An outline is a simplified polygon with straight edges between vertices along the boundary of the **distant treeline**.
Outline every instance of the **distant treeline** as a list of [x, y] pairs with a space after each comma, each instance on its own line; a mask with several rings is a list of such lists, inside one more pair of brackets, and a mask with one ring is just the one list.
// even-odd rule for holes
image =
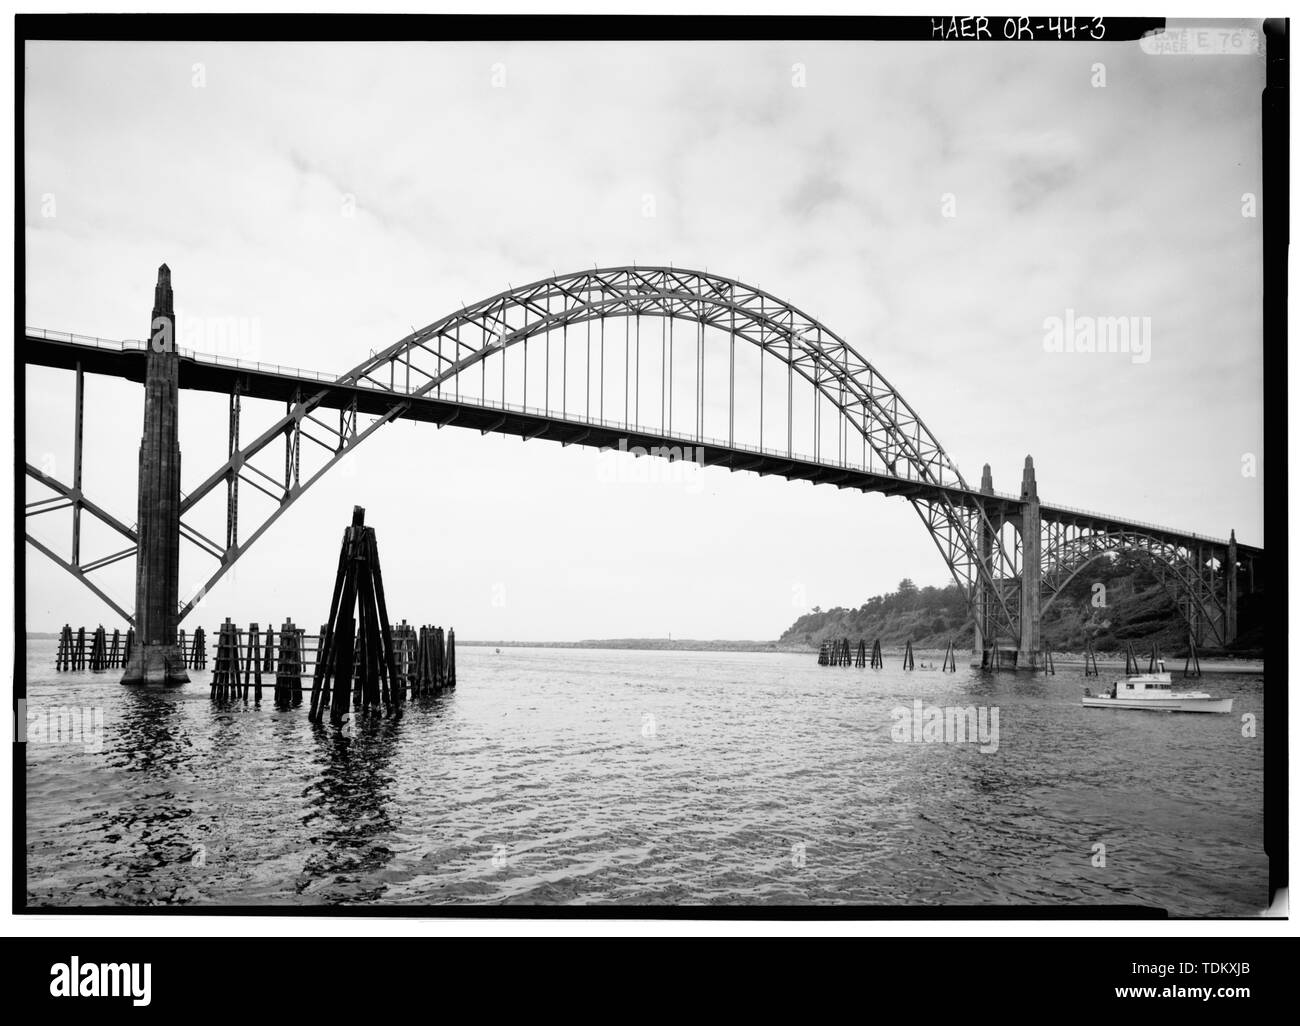
[[[1117, 555], [1097, 560], [1068, 584], [1044, 613], [1041, 626], [1043, 645], [1057, 652], [1079, 652], [1089, 639], [1098, 652], [1122, 652], [1129, 643], [1143, 653], [1156, 641], [1167, 656], [1186, 651], [1187, 627], [1171, 597], [1140, 556]], [[900, 647], [911, 641], [916, 648], [943, 648], [953, 639], [959, 648], [973, 648], [974, 636], [963, 594], [955, 583], [944, 587], [919, 587], [905, 578], [894, 592], [872, 597], [858, 608], [815, 609], [797, 619], [781, 636], [780, 643], [817, 649], [824, 639], [879, 640], [884, 647]], [[1263, 595], [1241, 596], [1238, 609], [1239, 637], [1230, 650], [1239, 656], [1263, 656]]]

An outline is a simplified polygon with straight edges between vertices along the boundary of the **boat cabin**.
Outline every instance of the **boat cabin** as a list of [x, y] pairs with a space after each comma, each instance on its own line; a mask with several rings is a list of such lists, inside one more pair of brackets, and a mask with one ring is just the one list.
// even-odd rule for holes
[[1167, 675], [1158, 676], [1149, 674], [1144, 674], [1117, 682], [1117, 691], [1120, 695], [1129, 692], [1142, 692], [1152, 690], [1168, 690], [1171, 686], [1171, 682]]

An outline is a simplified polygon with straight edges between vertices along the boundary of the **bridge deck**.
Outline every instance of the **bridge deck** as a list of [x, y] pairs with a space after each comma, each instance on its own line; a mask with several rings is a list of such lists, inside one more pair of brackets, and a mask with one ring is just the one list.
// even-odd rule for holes
[[[442, 395], [409, 396], [368, 384], [339, 384], [335, 376], [284, 366], [250, 362], [181, 349], [179, 362], [180, 388], [229, 394], [237, 384], [243, 396], [289, 403], [300, 390], [307, 395], [326, 393], [321, 405], [333, 409], [347, 409], [354, 403], [361, 414], [380, 415], [391, 409], [395, 400], [410, 403], [404, 419], [598, 448], [693, 449], [689, 455], [704, 466], [717, 466], [869, 492], [933, 500], [943, 498], [969, 509], [982, 500], [991, 513], [1010, 514], [1018, 509], [1019, 497], [1000, 492], [990, 496], [956, 486], [934, 484], [804, 455], [732, 444], [712, 438], [666, 436], [647, 428], [610, 421], [568, 416], [552, 411]], [[24, 339], [24, 363], [112, 376], [144, 383], [147, 344], [139, 341], [119, 342], [29, 328]], [[1227, 546], [1227, 540], [1044, 502], [1040, 503], [1042, 520], [1102, 531], [1135, 531], [1181, 545]], [[1240, 556], [1262, 555], [1262, 549], [1237, 543]]]

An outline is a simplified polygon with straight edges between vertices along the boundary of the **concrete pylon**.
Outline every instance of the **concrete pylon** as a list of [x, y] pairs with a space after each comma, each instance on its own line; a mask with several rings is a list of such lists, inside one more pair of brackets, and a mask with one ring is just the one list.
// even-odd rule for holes
[[170, 270], [164, 263], [158, 270], [146, 368], [144, 416], [139, 458], [137, 531], [138, 535], [135, 617], [136, 640], [121, 683], [173, 685], [188, 682], [184, 657], [176, 641], [179, 599], [180, 452], [178, 442], [178, 358], [175, 345], [175, 325]]
[[1021, 550], [1021, 587], [1019, 652], [1017, 666], [1036, 667], [1040, 645], [1041, 585], [1041, 515], [1032, 456], [1026, 456], [1022, 482], [1020, 518]]
[[1238, 572], [1237, 543], [1235, 537], [1235, 528], [1230, 533], [1227, 552], [1226, 567], [1226, 594], [1224, 636], [1224, 645], [1231, 645], [1237, 638]]
[[[980, 656], [982, 665], [990, 665], [989, 650], [992, 644], [996, 644], [996, 636], [990, 637], [989, 623], [991, 598], [988, 586], [977, 571], [975, 583], [975, 652]], [[979, 526], [978, 554], [981, 565], [991, 566], [992, 538], [992, 529], [984, 524], [982, 519]], [[990, 464], [984, 463], [980, 486], [980, 494], [993, 496], [993, 488]]]

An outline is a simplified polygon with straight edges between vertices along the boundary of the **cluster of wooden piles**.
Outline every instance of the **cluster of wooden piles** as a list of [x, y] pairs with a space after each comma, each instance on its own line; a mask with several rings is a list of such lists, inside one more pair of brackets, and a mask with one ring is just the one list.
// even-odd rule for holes
[[74, 633], [70, 625], [65, 624], [60, 633], [56, 655], [55, 668], [58, 672], [83, 670], [100, 671], [123, 667], [129, 658], [134, 641], [134, 629], [128, 629], [124, 640], [120, 630], [114, 629], [110, 639], [102, 623], [90, 634], [88, 649], [86, 628], [81, 627]]
[[323, 628], [313, 681], [309, 716], [310, 722], [321, 723], [328, 703], [331, 725], [341, 726], [357, 692], [356, 706], [362, 713], [399, 711], [405, 697], [405, 681], [398, 677], [392, 633], [387, 614], [375, 530], [364, 525], [364, 508], [354, 507], [352, 524], [344, 532], [328, 621]]
[[263, 698], [264, 677], [273, 678], [275, 707], [284, 709], [302, 705], [303, 692], [301, 677], [304, 669], [305, 633], [290, 620], [285, 620], [277, 637], [273, 627], [267, 626], [264, 643], [259, 623], [251, 623], [246, 634], [227, 618], [218, 630], [210, 697], [217, 699], [249, 699], [250, 692], [255, 703]]
[[184, 630], [178, 631], [178, 646], [184, 658], [186, 669], [205, 669], [207, 664], [206, 637], [203, 627], [195, 628], [191, 643], [187, 643], [187, 638]]
[[433, 695], [443, 690], [456, 688], [455, 647], [454, 628], [444, 629], [438, 626], [426, 625], [417, 629], [404, 621], [392, 632], [399, 689], [409, 686], [412, 697]]
[[[303, 705], [303, 675], [320, 681], [319, 712], [332, 704], [334, 673], [322, 662], [323, 638], [331, 634], [330, 625], [322, 624], [319, 635], [309, 635], [290, 620], [285, 620], [277, 635], [275, 628], [267, 627], [264, 638], [259, 624], [251, 623], [246, 632], [228, 620], [217, 629], [211, 695], [216, 700], [240, 699], [261, 703], [263, 687], [273, 685], [276, 708], [291, 708]], [[408, 692], [413, 696], [433, 695], [456, 686], [455, 631], [429, 625], [418, 629], [404, 621], [390, 629], [394, 674], [387, 686], [389, 708], [403, 700]], [[363, 639], [358, 632], [353, 638], [350, 698], [353, 709], [373, 706], [365, 697], [375, 689], [364, 680], [371, 660], [363, 649]], [[378, 667], [387, 667], [388, 660], [377, 650]], [[384, 705], [385, 686], [380, 681], [379, 704]], [[329, 659], [337, 658], [333, 648]]]
[[[1189, 632], [1187, 642], [1187, 651], [1183, 673], [1183, 678], [1200, 677], [1202, 673], [1199, 658], [1199, 649], [1194, 636]], [[1125, 676], [1135, 676], [1141, 673], [1139, 658], [1133, 648], [1133, 644], [1129, 642], [1126, 647]], [[1163, 656], [1158, 642], [1154, 642], [1149, 654], [1146, 673], [1156, 673], [1163, 663]], [[1085, 675], [1097, 675], [1095, 656], [1092, 656], [1092, 673], [1088, 672], [1088, 658], [1092, 655], [1090, 641], [1085, 648]]]
[[[837, 640], [823, 641], [819, 649], [818, 664], [822, 666], [837, 666], [879, 669], [885, 667], [879, 638], [874, 642], [870, 652], [869, 663], [865, 639], [860, 639], [855, 649], [848, 638]], [[949, 640], [942, 669], [947, 672], [955, 672], [957, 667], [954, 642]], [[915, 662], [911, 640], [906, 643], [902, 666], [904, 670], [915, 670]]]

